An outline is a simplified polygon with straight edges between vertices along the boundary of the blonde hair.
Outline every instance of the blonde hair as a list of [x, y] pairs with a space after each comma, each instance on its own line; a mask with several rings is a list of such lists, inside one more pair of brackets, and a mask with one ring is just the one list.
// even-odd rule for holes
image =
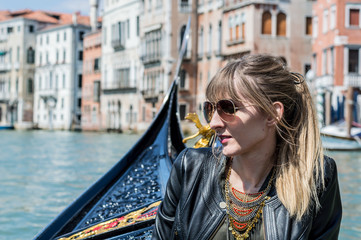
[[241, 96], [257, 106], [261, 110], [275, 118], [277, 117], [273, 103], [279, 100], [284, 106], [284, 115], [278, 122], [276, 127], [277, 131], [276, 162], [276, 191], [280, 200], [292, 216], [299, 220], [305, 214], [315, 205], [317, 211], [320, 206], [317, 191], [320, 183], [324, 186], [323, 173], [323, 152], [315, 109], [310, 92], [302, 75], [290, 72], [284, 65], [282, 59], [268, 55], [246, 55], [240, 59], [230, 62], [217, 73], [207, 87], [206, 96], [209, 100], [214, 102], [226, 97], [241, 102]]

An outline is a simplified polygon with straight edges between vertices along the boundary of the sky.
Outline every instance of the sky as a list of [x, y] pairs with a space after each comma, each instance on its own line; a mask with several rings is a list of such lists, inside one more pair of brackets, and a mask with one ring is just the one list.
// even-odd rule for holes
[[90, 6], [89, 5], [89, 0], [0, 0], [0, 10], [11, 10], [11, 11], [24, 9], [39, 10], [57, 11], [58, 12], [72, 13], [78, 11], [80, 11], [82, 15], [89, 15]]

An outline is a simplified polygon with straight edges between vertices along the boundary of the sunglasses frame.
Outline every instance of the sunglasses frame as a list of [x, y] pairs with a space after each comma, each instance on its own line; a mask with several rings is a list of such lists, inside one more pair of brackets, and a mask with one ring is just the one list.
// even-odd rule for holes
[[[237, 110], [245, 108], [245, 106], [240, 107], [236, 107], [233, 101], [229, 99], [222, 99], [214, 103], [209, 101], [205, 101], [203, 104], [203, 113], [204, 117], [208, 124], [211, 121], [216, 110], [218, 113], [218, 114], [223, 121], [226, 122], [230, 122], [233, 120], [225, 120], [225, 118], [221, 115], [224, 114], [228, 116], [232, 116], [234, 117]], [[233, 113], [229, 113], [225, 112], [221, 106], [219, 104], [220, 101], [227, 101], [231, 103], [233, 107]], [[208, 103], [212, 106], [212, 115], [209, 119], [209, 122], [205, 109], [205, 104]], [[218, 108], [219, 106], [219, 110]], [[220, 110], [222, 111], [219, 111]]]

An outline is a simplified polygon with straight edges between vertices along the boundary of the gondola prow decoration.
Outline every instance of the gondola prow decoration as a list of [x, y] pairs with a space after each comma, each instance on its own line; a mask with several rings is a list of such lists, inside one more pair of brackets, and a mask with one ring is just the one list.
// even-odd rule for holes
[[214, 138], [215, 132], [214, 130], [210, 128], [209, 124], [203, 126], [200, 121], [198, 115], [195, 113], [188, 113], [185, 119], [190, 120], [195, 123], [196, 127], [198, 128], [198, 132], [197, 133], [193, 135], [183, 139], [183, 143], [186, 143], [188, 140], [193, 139], [201, 135], [202, 137], [197, 141], [193, 147], [195, 148], [208, 147], [212, 144]]

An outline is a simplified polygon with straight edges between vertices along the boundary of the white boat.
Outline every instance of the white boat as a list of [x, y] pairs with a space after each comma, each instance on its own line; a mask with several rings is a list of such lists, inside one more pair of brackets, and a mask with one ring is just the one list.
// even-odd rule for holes
[[321, 133], [322, 137], [323, 147], [328, 150], [335, 150], [339, 151], [341, 150], [350, 151], [361, 150], [361, 125], [353, 121], [349, 136], [345, 121], [341, 121], [343, 122], [338, 122], [334, 124], [326, 126], [321, 129]]

